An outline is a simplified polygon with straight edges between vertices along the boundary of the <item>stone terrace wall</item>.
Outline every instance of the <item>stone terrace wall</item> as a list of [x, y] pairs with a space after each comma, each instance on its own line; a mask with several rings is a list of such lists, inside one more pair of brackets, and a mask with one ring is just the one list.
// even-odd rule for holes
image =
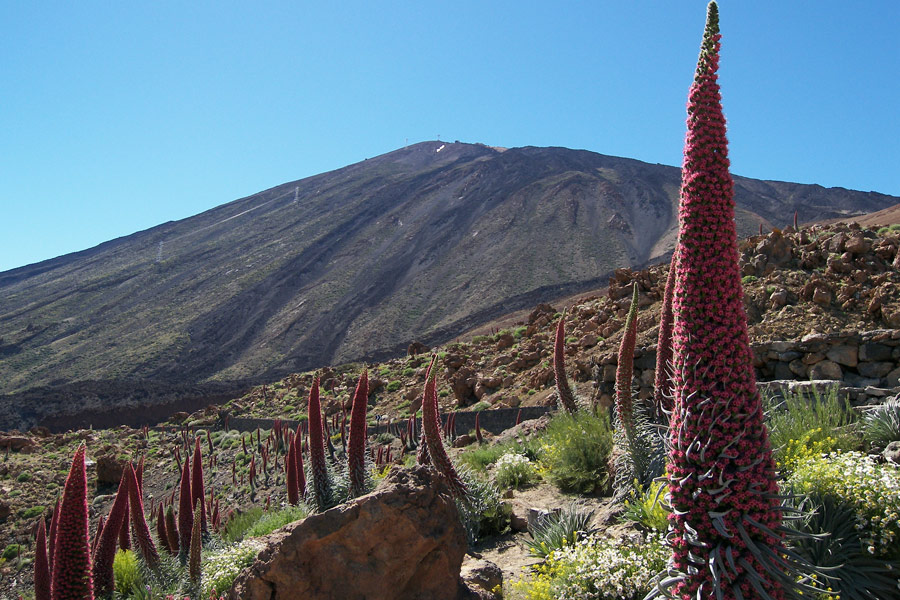
[[[868, 388], [887, 390], [900, 387], [900, 329], [885, 329], [863, 332], [851, 332], [807, 335], [798, 341], [772, 341], [752, 344], [757, 380], [763, 382], [790, 380], [802, 381], [825, 380], [840, 382], [843, 388], [864, 390]], [[635, 349], [634, 375], [639, 397], [646, 398], [652, 397], [656, 356], [656, 346]], [[605, 357], [594, 368], [601, 403], [611, 403], [613, 398], [617, 357], [613, 354]], [[880, 397], [886, 393], [872, 391], [867, 397]], [[850, 393], [854, 402], [858, 394]]]

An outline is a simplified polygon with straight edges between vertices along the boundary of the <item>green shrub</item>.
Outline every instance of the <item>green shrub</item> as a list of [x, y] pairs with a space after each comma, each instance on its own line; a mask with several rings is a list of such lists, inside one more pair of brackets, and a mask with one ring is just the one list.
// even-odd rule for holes
[[893, 441], [900, 441], [900, 397], [895, 397], [868, 411], [863, 419], [863, 434], [865, 439], [869, 444], [883, 448]]
[[667, 488], [666, 483], [654, 481], [638, 498], [631, 500], [624, 500], [625, 510], [622, 516], [623, 520], [635, 523], [644, 530], [665, 533], [668, 527], [668, 512], [664, 506], [664, 498]]
[[393, 380], [387, 384], [386, 389], [389, 392], [393, 392], [398, 390], [402, 387], [402, 383], [401, 382], [397, 380]]
[[22, 545], [13, 543], [8, 545], [4, 550], [0, 556], [1, 557], [6, 560], [10, 560], [14, 559], [22, 553], [26, 549]]
[[244, 512], [234, 514], [227, 522], [221, 538], [228, 543], [234, 543], [243, 539], [246, 533], [263, 515], [263, 508], [254, 506]]
[[470, 411], [478, 412], [490, 408], [491, 406], [490, 402], [481, 400], [469, 408]]
[[31, 473], [26, 471], [22, 471], [17, 477], [16, 480], [17, 482], [22, 483], [29, 482], [31, 479]]
[[536, 567], [536, 572], [531, 576], [512, 583], [513, 597], [527, 600], [556, 600], [562, 598], [613, 598], [627, 600], [637, 600], [644, 597], [651, 590], [655, 576], [664, 570], [670, 551], [659, 534], [648, 534], [624, 539], [589, 537], [571, 546], [552, 552], [546, 561]]
[[502, 489], [518, 488], [533, 483], [538, 477], [535, 466], [528, 457], [522, 454], [511, 452], [507, 452], [498, 459], [495, 464], [494, 479], [498, 486]]
[[797, 463], [809, 457], [829, 452], [859, 449], [861, 440], [855, 424], [856, 415], [847, 400], [841, 401], [838, 395], [838, 386], [834, 386], [822, 395], [815, 387], [811, 398], [802, 392], [795, 393], [787, 392], [783, 401], [768, 400], [767, 422], [771, 444], [779, 468], [788, 474]]
[[416, 371], [417, 370], [411, 367], [408, 367], [402, 371], [402, 374], [407, 377], [411, 377], [415, 375]]
[[879, 465], [871, 458], [859, 452], [848, 452], [809, 458], [798, 464], [788, 481], [788, 486], [793, 492], [831, 498], [852, 506], [855, 512], [855, 526], [861, 534], [861, 540], [867, 552], [875, 556], [900, 559], [900, 494], [900, 469], [890, 464]]
[[44, 511], [46, 507], [38, 505], [24, 510], [21, 514], [22, 517], [26, 519], [30, 519], [41, 515]]
[[203, 590], [201, 598], [218, 597], [229, 590], [234, 580], [241, 570], [253, 563], [260, 549], [258, 542], [247, 540], [236, 544], [204, 554], [202, 559], [203, 571], [202, 582]]
[[288, 506], [279, 510], [270, 512], [264, 514], [253, 524], [245, 532], [244, 537], [257, 537], [266, 535], [288, 524], [304, 518], [308, 515], [308, 509], [304, 506]]
[[136, 554], [130, 550], [118, 550], [115, 555], [113, 565], [113, 570], [115, 582], [115, 588], [117, 597], [128, 597], [143, 586], [143, 578], [138, 560]]
[[550, 512], [538, 518], [530, 532], [533, 539], [527, 543], [530, 555], [534, 557], [545, 558], [553, 552], [575, 544], [580, 539], [584, 539], [594, 532], [589, 526], [594, 511], [584, 512], [579, 511], [577, 505], [573, 504], [556, 512]]
[[480, 344], [482, 343], [491, 341], [491, 337], [487, 335], [476, 335], [471, 340], [473, 344]]
[[743, 277], [741, 281], [743, 285], [747, 285], [754, 282], [758, 280], [759, 279], [755, 276], [751, 275], [748, 275]]
[[524, 336], [527, 330], [527, 326], [521, 326], [516, 329], [513, 333], [514, 337], [518, 339]]
[[465, 502], [457, 499], [456, 503], [461, 522], [466, 532], [468, 542], [470, 546], [484, 537], [506, 533], [509, 529], [512, 509], [508, 503], [503, 502], [499, 489], [491, 482], [474, 472], [461, 467], [458, 471], [469, 492], [469, 501]]
[[541, 462], [546, 468], [546, 477], [563, 492], [593, 493], [608, 493], [610, 486], [609, 459], [613, 444], [613, 436], [608, 417], [604, 413], [596, 414], [585, 410], [572, 414], [558, 414], [551, 420], [541, 438]]

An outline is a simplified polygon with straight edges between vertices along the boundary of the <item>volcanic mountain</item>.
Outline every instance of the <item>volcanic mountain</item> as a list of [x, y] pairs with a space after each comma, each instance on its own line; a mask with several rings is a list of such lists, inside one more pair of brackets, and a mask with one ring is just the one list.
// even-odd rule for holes
[[[680, 169], [564, 148], [496, 148], [478, 144], [423, 142], [324, 174], [284, 184], [180, 221], [166, 223], [83, 251], [0, 273], [0, 394], [0, 427], [18, 423], [15, 414], [31, 414], [31, 420], [88, 407], [97, 409], [140, 400], [149, 404], [177, 396], [187, 386], [195, 392], [270, 379], [316, 366], [383, 357], [400, 352], [412, 341], [439, 343], [486, 319], [548, 299], [602, 286], [614, 268], [641, 265], [661, 259], [675, 246]], [[875, 193], [735, 177], [739, 234], [789, 225], [796, 210], [801, 221], [842, 217], [879, 210], [900, 202], [900, 198]]]

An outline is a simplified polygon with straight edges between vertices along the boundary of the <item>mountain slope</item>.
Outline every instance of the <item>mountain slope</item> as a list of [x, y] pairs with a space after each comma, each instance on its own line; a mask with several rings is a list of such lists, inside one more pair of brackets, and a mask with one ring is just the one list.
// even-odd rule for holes
[[[598, 286], [615, 267], [640, 265], [664, 255], [675, 242], [679, 169], [563, 148], [519, 148], [506, 150], [479, 145], [424, 142], [328, 173], [273, 188], [181, 221], [171, 222], [79, 252], [0, 274], [0, 394], [77, 381], [104, 380], [192, 384], [200, 382], [260, 380], [321, 365], [394, 353], [413, 340], [438, 341], [490, 317], [552, 297]], [[788, 223], [798, 209], [801, 221], [876, 211], [900, 201], [885, 195], [736, 177], [737, 219], [742, 235]]]

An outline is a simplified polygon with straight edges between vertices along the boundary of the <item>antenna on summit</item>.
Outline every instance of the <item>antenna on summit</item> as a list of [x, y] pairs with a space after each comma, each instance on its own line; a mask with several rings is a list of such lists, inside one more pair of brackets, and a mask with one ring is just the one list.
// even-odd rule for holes
[[156, 261], [158, 263], [162, 261], [163, 241], [159, 241], [158, 246]]
[[297, 203], [299, 198], [299, 186], [296, 186], [294, 192], [294, 203]]

